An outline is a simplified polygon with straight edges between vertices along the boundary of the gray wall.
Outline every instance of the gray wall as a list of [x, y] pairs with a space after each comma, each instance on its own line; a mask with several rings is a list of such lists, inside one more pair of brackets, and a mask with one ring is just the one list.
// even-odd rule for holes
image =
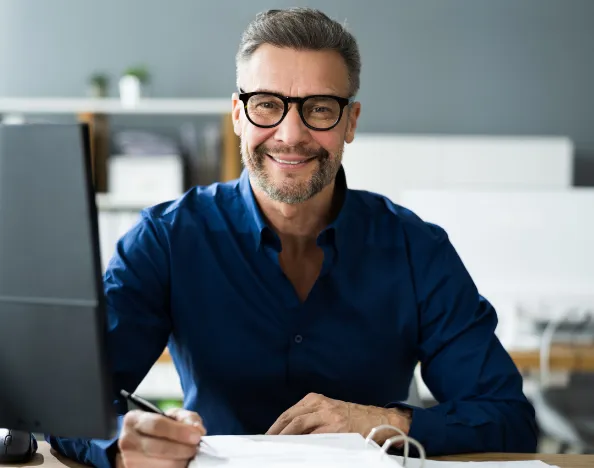
[[586, 166], [594, 157], [594, 0], [357, 0], [277, 1], [187, 0], [0, 0], [0, 96], [79, 96], [85, 93], [85, 79], [95, 69], [105, 70], [114, 76], [111, 92], [115, 96], [117, 75], [128, 65], [139, 62], [149, 65], [154, 75], [152, 95], [174, 97], [229, 96], [234, 89], [234, 56], [241, 31], [258, 10], [299, 5], [316, 6], [341, 21], [346, 20], [359, 41], [363, 59], [362, 86], [359, 97], [363, 104], [360, 130], [376, 132], [569, 135], [575, 142], [578, 149], [576, 183], [594, 181]]

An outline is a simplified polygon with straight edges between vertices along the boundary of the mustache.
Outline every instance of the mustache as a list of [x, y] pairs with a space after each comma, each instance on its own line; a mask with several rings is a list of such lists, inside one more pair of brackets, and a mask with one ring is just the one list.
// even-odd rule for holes
[[323, 148], [313, 149], [301, 145], [293, 146], [280, 146], [272, 148], [262, 144], [254, 148], [253, 154], [263, 158], [267, 154], [271, 155], [278, 154], [296, 154], [308, 158], [312, 158], [316, 157], [321, 159], [325, 159], [329, 158], [329, 152]]

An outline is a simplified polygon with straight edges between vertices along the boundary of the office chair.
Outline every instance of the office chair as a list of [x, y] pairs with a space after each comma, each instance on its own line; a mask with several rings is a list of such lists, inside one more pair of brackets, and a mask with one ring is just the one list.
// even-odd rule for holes
[[[594, 384], [594, 373], [571, 372], [567, 385], [563, 387], [556, 387], [551, 385], [550, 372], [550, 353], [555, 334], [562, 325], [567, 322], [569, 311], [556, 320], [552, 320], [544, 330], [541, 341], [540, 356], [540, 386], [533, 399], [538, 424], [543, 433], [559, 443], [559, 452], [566, 452], [571, 449], [580, 453], [594, 453], [594, 399], [591, 395]], [[585, 321], [576, 325], [581, 329], [593, 319], [592, 315], [586, 315]]]

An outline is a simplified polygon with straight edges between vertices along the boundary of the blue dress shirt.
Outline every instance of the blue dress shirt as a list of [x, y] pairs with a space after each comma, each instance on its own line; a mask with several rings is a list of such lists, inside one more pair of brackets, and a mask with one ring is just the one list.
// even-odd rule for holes
[[[279, 265], [280, 240], [266, 223], [255, 200], [246, 171], [239, 180], [193, 188], [177, 200], [145, 209], [136, 225], [121, 238], [103, 279], [108, 307], [108, 353], [116, 389], [135, 389], [168, 345], [184, 391], [184, 406], [201, 414], [209, 434], [264, 434], [282, 413], [312, 391], [339, 400], [383, 407], [399, 407], [406, 398], [415, 366], [420, 362], [424, 381], [440, 404], [427, 409], [413, 408], [410, 436], [422, 443], [429, 455], [469, 452], [534, 452], [537, 444], [534, 410], [523, 394], [521, 376], [494, 333], [497, 322], [495, 309], [480, 295], [443, 229], [422, 220], [410, 211], [377, 194], [347, 189], [343, 168], [337, 176], [337, 187], [345, 193], [338, 217], [318, 237], [317, 242], [325, 254], [321, 274], [303, 304]], [[115, 448], [115, 440], [64, 439], [46, 435], [53, 447], [71, 458], [100, 467], [109, 467], [109, 450]], [[121, 415], [126, 411], [125, 402], [115, 401]]]

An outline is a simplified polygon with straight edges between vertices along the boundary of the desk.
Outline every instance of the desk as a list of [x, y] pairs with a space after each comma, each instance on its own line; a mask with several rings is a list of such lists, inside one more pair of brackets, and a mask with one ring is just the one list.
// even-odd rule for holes
[[[518, 454], [474, 454], [470, 455], [466, 455], [443, 457], [438, 457], [434, 459], [439, 460], [472, 461], [493, 461], [497, 460], [501, 461], [522, 460], [540, 460], [551, 465], [555, 465], [561, 468], [590, 468], [594, 466], [594, 455], [556, 455], [538, 454], [534, 455]], [[57, 455], [46, 442], [39, 442], [38, 454], [30, 463], [22, 465], [7, 465], [2, 468], [7, 468], [43, 466], [47, 468], [84, 468], [84, 465], [76, 463]]]
[[[559, 344], [551, 346], [550, 359], [550, 369], [554, 371], [564, 371], [573, 372], [577, 371], [588, 372], [594, 371], [594, 345], [563, 345]], [[510, 355], [520, 371], [540, 371], [540, 350], [511, 350]]]
[[555, 465], [561, 468], [590, 468], [594, 466], [594, 455], [577, 455], [571, 454], [567, 455], [561, 454], [519, 454], [497, 453], [485, 453], [483, 454], [474, 454], [439, 457], [431, 458], [435, 460], [448, 461], [508, 461], [531, 460], [540, 460], [550, 465]]

